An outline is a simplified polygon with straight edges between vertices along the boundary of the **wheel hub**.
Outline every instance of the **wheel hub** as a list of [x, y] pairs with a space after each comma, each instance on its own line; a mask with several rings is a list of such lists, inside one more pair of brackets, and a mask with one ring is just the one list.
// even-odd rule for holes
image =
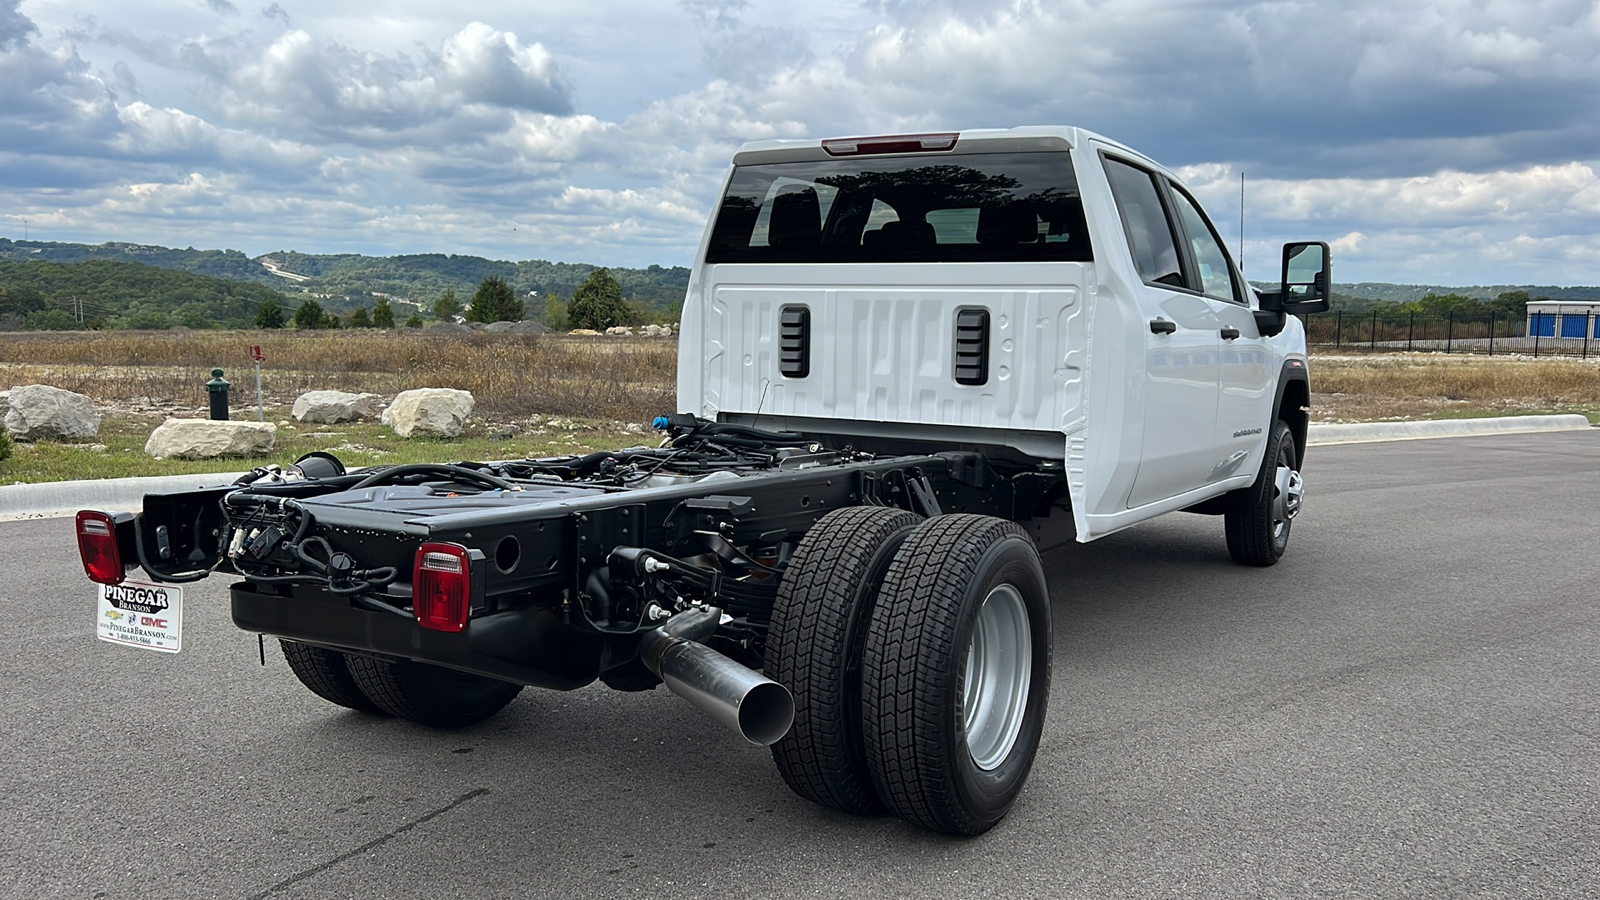
[[1018, 590], [1010, 584], [1002, 584], [992, 589], [980, 607], [967, 654], [966, 673], [962, 691], [964, 731], [969, 752], [977, 768], [988, 771], [998, 768], [1007, 758], [1021, 731], [1028, 699], [1033, 655], [1030, 624], [1025, 604]]
[[1275, 538], [1281, 539], [1285, 537], [1293, 520], [1299, 513], [1302, 506], [1304, 493], [1304, 480], [1300, 472], [1288, 466], [1280, 465], [1276, 471], [1272, 509], [1273, 529]]

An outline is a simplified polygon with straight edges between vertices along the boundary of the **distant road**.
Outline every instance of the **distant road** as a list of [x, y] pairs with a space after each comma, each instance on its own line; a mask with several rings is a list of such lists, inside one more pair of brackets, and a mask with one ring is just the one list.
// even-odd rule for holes
[[1055, 617], [1055, 678], [1039, 761], [1010, 818], [974, 841], [936, 836], [889, 818], [857, 819], [827, 812], [788, 793], [764, 751], [751, 749], [667, 692], [527, 691], [500, 716], [465, 731], [441, 732], [339, 710], [298, 686], [273, 644], [261, 669], [255, 638], [232, 629], [223, 580], [185, 586], [184, 652], [173, 657], [103, 644], [93, 637], [94, 596], [77, 560], [69, 519], [0, 523], [0, 759], [4, 760], [5, 802], [0, 803], [0, 898], [442, 898], [890, 898], [1593, 897], [1600, 882], [1600, 628], [1595, 586], [1600, 557], [1600, 430], [1313, 447], [1308, 455], [1306, 512], [1280, 565], [1257, 571], [1230, 563], [1219, 519], [1177, 514], [1045, 558]]
[[286, 271], [280, 268], [275, 261], [268, 257], [264, 257], [260, 261], [263, 266], [271, 274], [296, 282], [302, 282], [309, 281], [310, 277]]

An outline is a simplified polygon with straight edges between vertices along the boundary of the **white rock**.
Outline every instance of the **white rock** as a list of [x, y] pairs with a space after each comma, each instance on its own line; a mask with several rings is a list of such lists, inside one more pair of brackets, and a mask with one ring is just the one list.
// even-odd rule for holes
[[474, 398], [469, 391], [440, 388], [424, 388], [401, 392], [382, 413], [381, 422], [389, 426], [401, 437], [408, 438], [418, 435], [455, 437], [460, 434], [474, 407]]
[[20, 440], [93, 438], [97, 436], [100, 419], [91, 400], [86, 396], [47, 385], [37, 384], [12, 388], [8, 393], [7, 404], [9, 408], [4, 417], [4, 427], [14, 437]]
[[632, 328], [627, 326], [612, 326], [605, 330], [605, 335], [624, 336], [633, 336], [634, 332]]
[[376, 403], [382, 398], [374, 393], [354, 393], [332, 390], [307, 391], [298, 397], [292, 409], [292, 416], [296, 421], [329, 424], [368, 418], [374, 415]]
[[174, 458], [193, 459], [264, 454], [271, 451], [275, 445], [276, 426], [270, 423], [245, 421], [216, 421], [208, 419], [181, 419], [169, 418], [152, 432], [145, 446], [145, 454], [157, 458]]

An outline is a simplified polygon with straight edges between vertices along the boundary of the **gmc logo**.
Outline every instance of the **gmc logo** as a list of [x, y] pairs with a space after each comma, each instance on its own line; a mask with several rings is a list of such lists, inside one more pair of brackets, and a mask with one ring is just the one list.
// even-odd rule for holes
[[140, 625], [162, 629], [167, 628], [167, 620], [160, 618], [156, 618], [148, 616], [140, 616]]

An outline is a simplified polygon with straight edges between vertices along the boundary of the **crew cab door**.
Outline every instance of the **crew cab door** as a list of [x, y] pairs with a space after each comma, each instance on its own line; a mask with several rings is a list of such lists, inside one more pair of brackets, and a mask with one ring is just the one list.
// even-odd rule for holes
[[1189, 287], [1201, 293], [1217, 319], [1221, 346], [1218, 356], [1218, 390], [1212, 464], [1203, 483], [1208, 484], [1255, 471], [1260, 461], [1255, 451], [1263, 447], [1276, 372], [1270, 363], [1266, 341], [1260, 331], [1248, 301], [1249, 289], [1229, 258], [1220, 237], [1195, 200], [1181, 187], [1167, 180], [1168, 195], [1180, 235]]
[[1144, 426], [1139, 468], [1126, 504], [1129, 509], [1179, 495], [1205, 485], [1218, 461], [1217, 430], [1222, 326], [1214, 300], [1191, 287], [1193, 268], [1184, 246], [1181, 226], [1171, 209], [1171, 194], [1160, 176], [1130, 162], [1106, 155], [1103, 164], [1142, 284], [1136, 288], [1141, 315], [1145, 321]]

